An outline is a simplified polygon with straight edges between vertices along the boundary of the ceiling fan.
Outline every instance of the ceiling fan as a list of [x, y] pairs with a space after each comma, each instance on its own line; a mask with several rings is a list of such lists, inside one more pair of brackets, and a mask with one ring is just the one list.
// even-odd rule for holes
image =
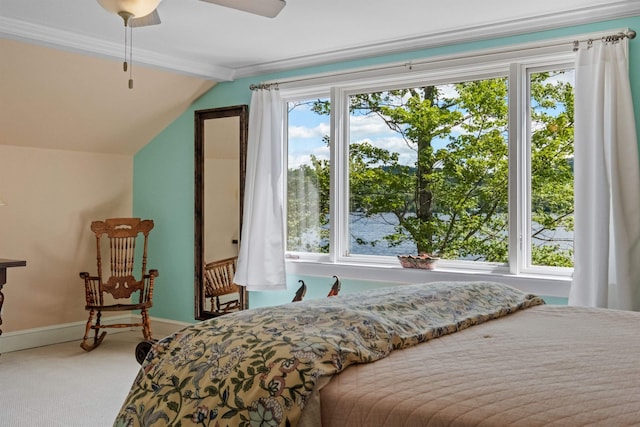
[[[97, 0], [101, 7], [108, 11], [118, 15], [124, 20], [125, 34], [125, 56], [123, 64], [123, 69], [126, 73], [128, 70], [130, 75], [129, 82], [129, 89], [133, 88], [132, 70], [129, 64], [132, 63], [132, 53], [131, 31], [133, 27], [140, 27], [154, 25], [161, 23], [157, 8], [159, 4], [162, 0]], [[279, 14], [286, 4], [286, 0], [200, 0], [202, 1], [219, 5], [266, 17], [273, 18]], [[128, 44], [129, 59], [127, 61], [127, 38], [129, 39]], [[129, 37], [127, 37], [127, 29], [129, 33]]]
[[[122, 17], [125, 22], [125, 26], [138, 27], [160, 24], [161, 23], [159, 15], [157, 11], [157, 7], [162, 0], [97, 0], [100, 5], [107, 11], [117, 14]], [[279, 14], [286, 4], [286, 0], [200, 0], [202, 1], [219, 5], [266, 17], [273, 18]]]

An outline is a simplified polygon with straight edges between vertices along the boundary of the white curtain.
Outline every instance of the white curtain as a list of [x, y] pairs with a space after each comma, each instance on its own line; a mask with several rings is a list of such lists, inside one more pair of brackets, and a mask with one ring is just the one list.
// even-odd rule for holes
[[234, 282], [245, 287], [250, 291], [258, 291], [286, 289], [284, 250], [283, 185], [282, 126], [282, 107], [278, 89], [261, 89], [253, 91], [249, 113], [248, 145], [244, 201], [243, 222], [237, 266]]
[[581, 48], [578, 53], [575, 89], [575, 237], [574, 274], [569, 299], [569, 305], [615, 308], [640, 311], [640, 178], [637, 141], [626, 54], [626, 40], [612, 44], [596, 42], [589, 48]]

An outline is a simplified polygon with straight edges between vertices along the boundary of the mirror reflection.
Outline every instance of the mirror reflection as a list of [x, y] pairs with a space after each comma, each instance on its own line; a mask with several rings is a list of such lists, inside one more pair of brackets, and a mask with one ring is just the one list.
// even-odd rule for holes
[[195, 163], [196, 181], [195, 232], [196, 249], [195, 258], [196, 294], [196, 319], [204, 319], [247, 308], [246, 291], [233, 283], [237, 258], [242, 217], [242, 206], [244, 183], [244, 167], [246, 160], [247, 106], [237, 106], [195, 111], [196, 158]]

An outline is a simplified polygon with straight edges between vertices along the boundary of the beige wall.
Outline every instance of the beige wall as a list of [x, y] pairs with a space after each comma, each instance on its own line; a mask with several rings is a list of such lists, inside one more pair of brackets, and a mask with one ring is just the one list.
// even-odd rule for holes
[[7, 272], [7, 283], [3, 289], [5, 300], [2, 312], [2, 332], [11, 332], [81, 321], [85, 323], [87, 316], [84, 307], [84, 287], [78, 273], [82, 271], [95, 272], [95, 241], [89, 227], [92, 220], [132, 215], [132, 178], [133, 160], [131, 156], [5, 146], [0, 146], [0, 196], [8, 205], [0, 207], [0, 258], [23, 259], [27, 261], [27, 267], [10, 268]]

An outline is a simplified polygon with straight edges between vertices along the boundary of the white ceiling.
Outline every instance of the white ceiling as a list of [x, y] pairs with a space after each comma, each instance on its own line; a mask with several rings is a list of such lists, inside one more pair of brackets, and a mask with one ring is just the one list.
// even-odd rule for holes
[[[95, 0], [0, 0], [0, 144], [5, 144], [131, 154], [143, 146], [184, 110], [188, 105], [216, 82], [273, 72], [383, 54], [561, 27], [640, 14], [640, 0], [452, 0], [289, 0], [281, 13], [272, 19], [196, 0], [163, 0], [158, 8], [162, 24], [133, 30], [134, 91], [112, 89], [117, 85], [126, 88], [127, 76], [119, 69], [124, 50], [124, 26], [121, 18], [102, 9]], [[50, 115], [53, 110], [58, 117], [74, 117], [74, 127], [88, 122], [94, 125], [78, 139], [70, 128], [52, 141], [50, 130], [27, 126], [25, 114], [30, 118]], [[99, 125], [96, 117], [112, 126]], [[169, 95], [167, 87], [176, 89]]]
[[[443, 44], [466, 37], [471, 39], [567, 25], [639, 12], [640, 4], [637, 0], [616, 1], [606, 0], [438, 0], [290, 0], [277, 18], [267, 18], [197, 0], [163, 0], [157, 9], [163, 22], [159, 25], [134, 29], [134, 61], [160, 66], [221, 81], [304, 65], [313, 65], [339, 59], [367, 56], [389, 51], [413, 49], [434, 44]], [[124, 26], [121, 18], [104, 10], [93, 0], [1, 0], [0, 5], [0, 35], [63, 47], [67, 49], [120, 58], [123, 53]]]

